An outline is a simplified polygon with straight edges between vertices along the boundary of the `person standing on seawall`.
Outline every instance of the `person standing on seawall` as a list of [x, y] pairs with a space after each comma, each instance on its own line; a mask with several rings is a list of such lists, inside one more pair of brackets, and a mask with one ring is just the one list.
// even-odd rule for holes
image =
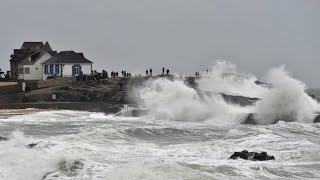
[[150, 68], [150, 76], [152, 76], [152, 68]]
[[146, 76], [149, 76], [148, 70], [146, 70]]
[[166, 73], [167, 71], [167, 76], [169, 73], [169, 69], [167, 69]]
[[163, 66], [162, 70], [162, 74], [163, 76], [165, 72], [165, 68]]

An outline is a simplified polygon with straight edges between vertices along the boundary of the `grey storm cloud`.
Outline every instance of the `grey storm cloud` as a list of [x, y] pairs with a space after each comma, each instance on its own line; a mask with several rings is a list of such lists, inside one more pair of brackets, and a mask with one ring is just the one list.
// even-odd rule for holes
[[212, 65], [215, 60], [224, 59], [236, 64], [240, 69], [261, 77], [269, 68], [285, 64], [293, 76], [301, 80], [311, 87], [320, 87], [320, 71], [320, 0], [314, 0], [156, 0], [57, 0], [1, 0], [0, 5], [0, 68], [9, 69], [10, 54], [14, 48], [19, 48], [24, 41], [48, 41], [54, 49], [82, 51], [86, 57], [94, 62], [94, 68], [98, 70], [106, 69], [108, 71], [126, 69], [134, 74], [139, 73], [143, 74], [146, 68], [152, 67], [155, 73], [160, 73], [162, 67], [170, 68], [170, 72], [178, 72], [188, 75], [193, 75], [195, 71], [202, 71]]

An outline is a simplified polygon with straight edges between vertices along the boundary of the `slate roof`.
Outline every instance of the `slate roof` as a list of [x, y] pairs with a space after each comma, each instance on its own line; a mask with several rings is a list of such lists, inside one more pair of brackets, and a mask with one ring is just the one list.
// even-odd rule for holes
[[91, 64], [94, 63], [84, 57], [83, 53], [77, 53], [73, 51], [61, 51], [56, 55], [53, 57], [52, 57], [43, 63], [41, 64]]
[[46, 51], [52, 55], [53, 56], [57, 54], [56, 51], [53, 51], [49, 43], [47, 41], [45, 44], [42, 42], [24, 42], [21, 47], [21, 49], [14, 49], [13, 52], [10, 57], [11, 57], [10, 61], [21, 61], [33, 54], [38, 52], [41, 51]]
[[[55, 51], [39, 51], [23, 59], [23, 61], [18, 65], [32, 65], [46, 53], [48, 53], [52, 55], [53, 56], [54, 56], [58, 53]], [[29, 61], [29, 57], [31, 57], [31, 61]]]
[[53, 51], [51, 47], [47, 41], [44, 46], [44, 49], [48, 51]]
[[23, 54], [24, 52], [24, 50], [20, 49], [14, 49], [14, 54]]
[[22, 46], [26, 47], [26, 48], [30, 47], [34, 47], [39, 46], [40, 48], [44, 47], [44, 46], [43, 42], [24, 42]]

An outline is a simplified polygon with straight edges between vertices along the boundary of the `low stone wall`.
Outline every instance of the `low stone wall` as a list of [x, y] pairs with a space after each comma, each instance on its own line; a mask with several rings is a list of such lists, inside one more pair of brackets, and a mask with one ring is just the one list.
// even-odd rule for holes
[[69, 84], [70, 84], [76, 81], [76, 78], [74, 77], [63, 77], [59, 78], [60, 77], [53, 79], [41, 80], [37, 82], [37, 88], [45, 88], [49, 87], [58, 86]]
[[17, 85], [9, 85], [5, 86], [0, 86], [0, 94], [8, 94], [15, 93], [19, 92], [18, 89]]

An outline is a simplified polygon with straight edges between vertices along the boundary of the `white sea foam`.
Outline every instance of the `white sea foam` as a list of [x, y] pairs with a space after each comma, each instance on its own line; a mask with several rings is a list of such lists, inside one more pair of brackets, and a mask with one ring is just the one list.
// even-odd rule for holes
[[267, 124], [274, 123], [280, 120], [287, 121], [309, 122], [313, 122], [315, 112], [320, 111], [319, 106], [316, 101], [306, 94], [305, 91], [306, 87], [305, 84], [298, 80], [291, 77], [285, 69], [285, 65], [280, 67], [271, 69], [267, 75], [268, 82], [272, 83], [273, 88], [263, 95], [261, 101], [257, 102], [255, 109], [260, 124]]
[[[30, 136], [17, 131], [7, 135], [9, 141], [0, 141], [0, 179], [41, 179], [45, 177], [49, 179], [158, 179], [211, 179], [215, 178], [224, 179], [241, 178], [245, 179], [250, 178], [262, 179], [273, 178], [289, 178], [294, 177], [299, 179], [316, 178], [320, 175], [318, 171], [319, 159], [311, 157], [318, 155], [319, 143], [319, 126], [314, 124], [281, 122], [274, 125], [256, 126], [223, 125], [200, 121], [193, 122], [156, 120], [151, 124], [148, 117], [143, 117], [136, 121], [101, 121], [93, 122], [98, 117], [89, 115], [85, 118], [92, 119], [84, 122], [74, 121], [70, 113], [77, 113], [77, 111], [63, 111], [59, 114], [66, 118], [63, 124], [50, 121], [44, 127], [50, 125], [50, 136], [47, 135], [47, 131], [39, 131], [31, 132], [34, 127], [31, 121], [28, 125], [22, 121], [15, 121], [9, 126], [18, 127], [14, 124], [24, 124], [21, 130], [34, 134]], [[276, 161], [262, 162], [239, 160], [228, 160], [229, 156], [235, 151], [240, 151], [244, 149], [260, 152], [265, 151], [276, 157]], [[70, 124], [82, 130], [72, 134], [68, 134], [68, 128]], [[55, 118], [59, 121], [60, 116], [56, 116], [55, 112], [47, 112], [48, 118]], [[33, 148], [28, 148], [27, 144], [41, 142]], [[7, 122], [0, 122], [0, 128], [7, 128]], [[39, 123], [33, 122], [39, 128]]]
[[262, 86], [256, 84], [257, 78], [250, 74], [239, 72], [236, 65], [226, 61], [218, 61], [213, 67], [209, 69], [208, 73], [206, 72], [202, 72], [202, 78], [197, 81], [200, 89], [207, 91], [213, 92], [224, 93], [230, 95], [237, 95], [249, 97], [261, 97], [268, 89]]
[[25, 137], [24, 134], [18, 131], [15, 131], [8, 136], [9, 140], [5, 142], [1, 142], [0, 155], [0, 179], [12, 180], [29, 179], [41, 179], [48, 173], [52, 172], [57, 171], [61, 162], [65, 162], [67, 164], [73, 162], [75, 156], [71, 154], [64, 151], [54, 152], [56, 151], [50, 151], [49, 149], [39, 150], [35, 147], [34, 149], [28, 148], [28, 144], [33, 143], [39, 142], [39, 140]]

